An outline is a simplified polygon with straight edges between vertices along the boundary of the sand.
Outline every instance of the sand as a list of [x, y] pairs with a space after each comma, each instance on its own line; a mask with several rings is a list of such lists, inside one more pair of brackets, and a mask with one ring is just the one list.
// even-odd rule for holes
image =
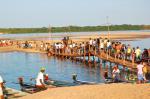
[[22, 48], [18, 48], [11, 46], [7, 46], [9, 47], [0, 47], [0, 52], [8, 52], [17, 51], [22, 52], [35, 53], [42, 53], [46, 54], [47, 52], [46, 51], [42, 51], [34, 49], [28, 49]]
[[[56, 33], [52, 33], [55, 35], [52, 36], [39, 36], [25, 37], [27, 36], [18, 38], [16, 37], [8, 38], [5, 39], [10, 39], [23, 40], [42, 40], [49, 41], [48, 39], [52, 40], [52, 42], [56, 42], [61, 40], [63, 37], [68, 36], [73, 40], [76, 41], [86, 41], [90, 39], [88, 38], [99, 38], [97, 37], [107, 38], [108, 36], [108, 34], [107, 33], [103, 33], [103, 32], [100, 34], [98, 34], [95, 32], [92, 33], [91, 31], [91, 34], [85, 34], [87, 33], [79, 34], [75, 34], [77, 33], [65, 35], [66, 34], [62, 33], [56, 35], [54, 34]], [[120, 32], [122, 31], [118, 32], [112, 31], [110, 33], [110, 39], [125, 39], [129, 40], [136, 39], [146, 38], [150, 38], [150, 32], [145, 32], [141, 31], [137, 32], [128, 31], [124, 31]], [[0, 38], [0, 39], [4, 39], [6, 38]], [[50, 38], [52, 37], [53, 39]]]
[[98, 85], [85, 85], [81, 86], [69, 87], [55, 88], [49, 89], [45, 91], [37, 93], [20, 98], [21, 99], [150, 99], [150, 85], [148, 84], [100, 84]]

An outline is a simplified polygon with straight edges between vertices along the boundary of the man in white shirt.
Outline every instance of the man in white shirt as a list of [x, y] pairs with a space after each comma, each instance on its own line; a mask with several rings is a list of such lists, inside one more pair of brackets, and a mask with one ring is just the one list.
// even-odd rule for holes
[[95, 48], [97, 41], [96, 43], [96, 39], [94, 39], [93, 42], [92, 46], [93, 45]]
[[104, 48], [104, 44], [103, 40], [100, 44], [100, 49], [103, 50]]
[[3, 80], [1, 76], [0, 77], [0, 99], [4, 99], [3, 90]]
[[107, 49], [110, 49], [111, 45], [111, 43], [108, 39], [107, 45]]
[[142, 81], [144, 80], [143, 72], [143, 68], [144, 66], [142, 64], [142, 62], [137, 65], [137, 70], [138, 82], [139, 84], [143, 82]]
[[76, 46], [75, 42], [73, 42], [72, 47], [74, 48]]
[[46, 88], [44, 81], [44, 76], [45, 68], [42, 67], [39, 73], [38, 74], [38, 75], [36, 79], [36, 87], [40, 90], [45, 90]]
[[93, 41], [90, 37], [89, 41], [89, 45], [92, 45], [93, 43]]

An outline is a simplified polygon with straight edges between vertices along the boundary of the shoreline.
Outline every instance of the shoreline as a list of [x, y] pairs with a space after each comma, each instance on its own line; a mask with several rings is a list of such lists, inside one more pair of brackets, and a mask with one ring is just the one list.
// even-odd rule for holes
[[42, 53], [46, 54], [48, 52], [42, 51], [41, 51], [33, 49], [25, 49], [21, 48], [9, 47], [0, 47], [0, 52], [13, 52], [14, 51], [23, 52], [36, 53]]
[[[57, 35], [53, 34], [51, 37], [51, 35], [43, 36], [36, 36], [28, 37], [24, 36], [20, 37], [1, 37], [0, 39], [4, 39], [19, 40], [32, 40], [36, 41], [37, 40], [41, 41], [42, 40], [46, 41], [50, 40], [55, 41], [53, 42], [60, 40], [58, 41], [62, 40], [63, 37], [68, 36], [73, 40], [78, 40], [82, 39], [87, 40], [91, 37], [91, 38], [95, 38], [99, 37], [106, 38], [108, 37], [108, 34], [107, 33], [103, 33], [89, 32], [89, 35], [88, 33], [86, 34], [87, 33], [80, 34], [76, 33], [78, 34], [69, 34], [61, 33]], [[140, 33], [136, 32], [138, 33], [134, 32], [131, 32], [131, 33], [127, 31], [128, 32], [122, 32], [124, 33], [120, 32], [114, 33], [110, 33], [110, 39], [134, 39], [132, 38], [136, 39], [145, 38], [150, 38], [150, 32], [138, 32]], [[52, 37], [53, 39], [50, 38]]]
[[[134, 41], [142, 39], [149, 39], [150, 37], [150, 32], [148, 33], [135, 33], [131, 34], [127, 33], [124, 33], [120, 35], [120, 33], [115, 33], [111, 34], [111, 38], [110, 39], [114, 40], [129, 41]], [[33, 49], [22, 49], [9, 46], [7, 47], [0, 47], [0, 52], [6, 52], [15, 51], [30, 52], [45, 53], [46, 53], [45, 51], [41, 51]], [[85, 41], [84, 42], [89, 40], [89, 38], [93, 38], [92, 39], [100, 37], [105, 38], [108, 36], [106, 34], [102, 34], [100, 35], [96, 35], [92, 36], [94, 35], [90, 35], [84, 36], [86, 35], [82, 36], [78, 36], [78, 38], [75, 37], [78, 35], [71, 37], [70, 37], [73, 42], [81, 42]], [[36, 39], [40, 37], [28, 38], [24, 37], [26, 38], [19, 40], [20, 41], [32, 41], [30, 42], [39, 41], [37, 42], [42, 41], [50, 43], [61, 42], [62, 42], [62, 39], [56, 40], [37, 40], [33, 39], [36, 38]]]
[[44, 91], [37, 93], [28, 95], [24, 97], [18, 99], [33, 99], [31, 98], [38, 99], [148, 99], [150, 98], [149, 91], [150, 87], [149, 84], [121, 84], [117, 83], [119, 84], [109, 84], [91, 85], [86, 85], [70, 87], [52, 88], [45, 91]]
[[[126, 33], [115, 33], [111, 34], [111, 35], [110, 39], [115, 40], [121, 40], [125, 41], [128, 40], [126, 41], [130, 40], [128, 41], [132, 40], [132, 41], [136, 40], [145, 39], [149, 39], [150, 37], [150, 32], [146, 33], [148, 32], [143, 32], [139, 33], [130, 33], [132, 34]], [[105, 38], [109, 35], [105, 34], [98, 34], [96, 35], [81, 35], [83, 36], [78, 35], [72, 36], [69, 38], [75, 42], [79, 42], [88, 41], [90, 37], [91, 38], [94, 38], [92, 39], [100, 37]], [[0, 52], [11, 51], [22, 51], [29, 52], [33, 52], [46, 53], [44, 52], [32, 49], [21, 49], [13, 47], [0, 47]], [[42, 41], [50, 43], [58, 42], [62, 42], [62, 39], [54, 40], [35, 40], [41, 37], [29, 37], [31, 38], [27, 37], [23, 37], [25, 38], [18, 40], [21, 41], [32, 41], [30, 42], [37, 41]], [[16, 40], [11, 38], [6, 38], [7, 39], [14, 40]], [[5, 39], [5, 38], [1, 38], [1, 39]], [[61, 35], [60, 35], [61, 37], [63, 36]]]

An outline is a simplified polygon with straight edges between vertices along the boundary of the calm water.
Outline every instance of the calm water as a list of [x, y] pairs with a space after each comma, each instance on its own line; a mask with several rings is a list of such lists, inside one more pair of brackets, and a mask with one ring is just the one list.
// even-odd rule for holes
[[[43, 54], [33, 53], [15, 52], [7, 52], [3, 53], [0, 53], [0, 75], [5, 79], [7, 83], [5, 84], [9, 87], [19, 89], [19, 85], [13, 83], [17, 83], [17, 79], [19, 76], [23, 76], [24, 77], [26, 82], [32, 82], [28, 79], [33, 78], [35, 78], [40, 69], [40, 67], [44, 66], [46, 69], [46, 73], [48, 73], [52, 79], [65, 81], [72, 82], [72, 77], [70, 76], [74, 73], [76, 73], [78, 75], [78, 79], [87, 81], [98, 82], [103, 82], [103, 80], [101, 78], [100, 71], [99, 67], [89, 68], [89, 67], [84, 65], [84, 64], [72, 62], [70, 60], [66, 60], [56, 59], [53, 57], [47, 57], [47, 55]], [[34, 83], [33, 81], [32, 83]]]
[[131, 46], [136, 48], [138, 45], [142, 51], [144, 48], [148, 48], [146, 49], [150, 48], [150, 38], [146, 38], [148, 39], [141, 39], [133, 41], [123, 41], [124, 44], [130, 44]]

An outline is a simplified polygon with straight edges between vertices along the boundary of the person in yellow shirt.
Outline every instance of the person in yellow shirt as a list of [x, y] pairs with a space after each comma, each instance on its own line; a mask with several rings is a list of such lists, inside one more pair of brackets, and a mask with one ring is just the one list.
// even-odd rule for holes
[[146, 63], [144, 61], [143, 64], [144, 68], [143, 66], [143, 74], [145, 83], [147, 81], [146, 77], [147, 71]]
[[142, 58], [140, 57], [141, 55], [141, 51], [139, 47], [137, 46], [136, 50], [135, 51], [136, 57], [136, 61], [138, 61]]
[[128, 45], [127, 50], [127, 59], [130, 60], [131, 54], [131, 53], [132, 49], [131, 51], [131, 47], [132, 46]]

